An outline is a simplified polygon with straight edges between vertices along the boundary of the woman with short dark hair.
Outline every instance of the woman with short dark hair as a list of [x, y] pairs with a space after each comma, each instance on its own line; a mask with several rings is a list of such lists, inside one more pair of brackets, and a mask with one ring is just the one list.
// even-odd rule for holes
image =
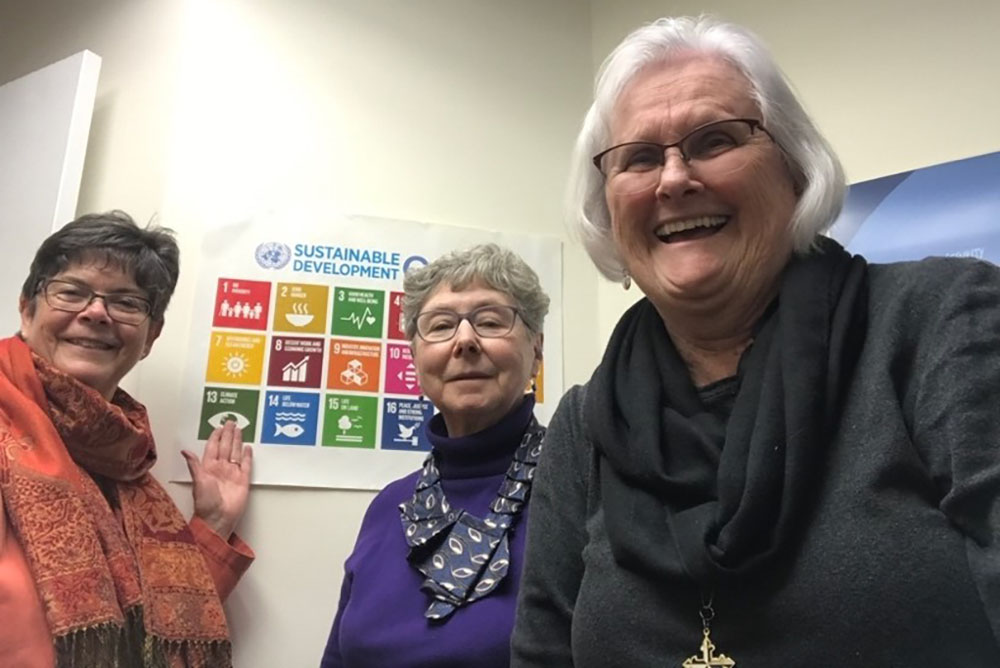
[[165, 311], [179, 276], [178, 248], [169, 230], [138, 227], [126, 214], [116, 211], [80, 217], [45, 240], [34, 258], [20, 298], [21, 326], [18, 335], [0, 342], [0, 572], [0, 665], [31, 668], [115, 666], [231, 666], [231, 649], [222, 603], [249, 565], [254, 554], [233, 532], [246, 506], [252, 455], [232, 421], [212, 433], [201, 459], [185, 451], [193, 482], [194, 516], [189, 524], [149, 471], [157, 459], [147, 411], [117, 384], [151, 349], [162, 328]]

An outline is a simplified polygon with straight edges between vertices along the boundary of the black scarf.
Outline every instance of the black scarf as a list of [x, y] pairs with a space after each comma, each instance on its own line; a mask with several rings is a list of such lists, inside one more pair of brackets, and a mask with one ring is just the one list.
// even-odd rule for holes
[[824, 452], [836, 426], [844, 394], [864, 340], [867, 299], [867, 263], [859, 256], [851, 256], [837, 243], [823, 237], [814, 253], [793, 259], [783, 273], [778, 298], [758, 324], [754, 341], [739, 363], [739, 389], [727, 425], [703, 407], [687, 370], [654, 307], [646, 298], [628, 310], [617, 325], [603, 359], [590, 382], [586, 408], [590, 433], [600, 454], [600, 478], [608, 536], [616, 561], [626, 568], [655, 577], [681, 576], [706, 587], [751, 573], [785, 549], [810, 506]]

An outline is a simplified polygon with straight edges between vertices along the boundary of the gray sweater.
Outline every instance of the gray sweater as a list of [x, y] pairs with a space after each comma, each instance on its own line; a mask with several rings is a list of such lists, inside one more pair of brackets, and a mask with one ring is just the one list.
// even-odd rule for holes
[[[833, 436], [806, 526], [765, 576], [714, 592], [712, 640], [740, 668], [807, 667], [1000, 667], [1000, 268], [983, 261], [938, 259], [870, 266], [868, 332], [838, 429]], [[569, 390], [552, 420], [533, 493], [525, 566], [512, 645], [512, 666], [604, 668], [680, 667], [685, 658], [701, 652], [700, 593], [692, 581], [652, 581], [620, 567], [613, 559], [605, 527], [597, 455], [586, 429], [583, 410], [586, 385]]]

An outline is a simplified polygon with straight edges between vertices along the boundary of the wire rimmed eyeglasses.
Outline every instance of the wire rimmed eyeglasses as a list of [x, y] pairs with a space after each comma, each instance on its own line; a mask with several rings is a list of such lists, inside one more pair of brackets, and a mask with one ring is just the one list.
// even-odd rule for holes
[[604, 176], [609, 187], [622, 192], [635, 192], [654, 187], [666, 162], [667, 150], [677, 147], [684, 163], [720, 174], [736, 171], [746, 164], [750, 156], [744, 151], [738, 150], [750, 143], [757, 137], [764, 136], [774, 139], [759, 120], [746, 118], [734, 118], [710, 122], [694, 129], [675, 143], [661, 143], [649, 141], [632, 141], [613, 146], [592, 157], [593, 164]]
[[104, 302], [105, 310], [112, 320], [126, 325], [137, 326], [141, 324], [150, 316], [152, 309], [151, 301], [138, 295], [127, 293], [100, 293], [83, 284], [57, 279], [50, 279], [41, 284], [39, 290], [43, 295], [47, 304], [53, 309], [73, 313], [78, 313], [84, 310], [96, 299], [100, 299]]
[[512, 331], [520, 314], [517, 308], [507, 305], [485, 305], [464, 313], [443, 309], [432, 310], [419, 313], [416, 319], [416, 330], [419, 337], [427, 342], [443, 342], [452, 339], [456, 334], [462, 321], [467, 320], [477, 335], [484, 338], [497, 338], [505, 336]]

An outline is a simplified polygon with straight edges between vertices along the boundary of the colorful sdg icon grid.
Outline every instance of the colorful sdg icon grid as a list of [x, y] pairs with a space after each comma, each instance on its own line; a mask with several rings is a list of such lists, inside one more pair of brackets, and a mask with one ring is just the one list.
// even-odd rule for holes
[[206, 439], [214, 428], [234, 418], [248, 443], [417, 451], [430, 449], [418, 426], [434, 412], [431, 403], [420, 398], [420, 390], [401, 319], [402, 292], [293, 282], [254, 281], [235, 278], [218, 278], [197, 438]]

